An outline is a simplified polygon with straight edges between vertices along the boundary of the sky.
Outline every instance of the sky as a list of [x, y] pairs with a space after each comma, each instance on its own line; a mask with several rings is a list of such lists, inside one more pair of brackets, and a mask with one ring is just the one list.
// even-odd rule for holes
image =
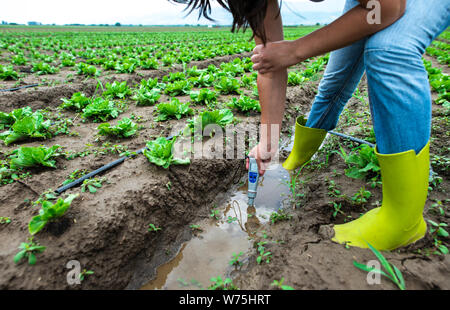
[[[114, 24], [118, 22], [122, 24], [164, 25], [185, 24], [212, 24], [204, 19], [198, 22], [195, 13], [185, 19], [184, 5], [171, 3], [166, 0], [85, 0], [70, 1], [54, 0], [15, 0], [13, 1], [3, 1], [0, 13], [0, 21], [14, 22], [24, 24], [30, 21], [36, 21], [45, 24], [71, 24], [75, 23], [84, 24]], [[318, 22], [329, 22], [336, 18], [342, 10], [345, 0], [326, 0], [320, 3], [314, 3], [308, 0], [284, 0], [282, 14], [285, 24], [306, 24]], [[213, 17], [217, 20], [216, 24], [231, 24], [230, 14], [213, 4]], [[298, 13], [294, 15], [289, 8]], [[306, 18], [301, 18], [299, 14]]]

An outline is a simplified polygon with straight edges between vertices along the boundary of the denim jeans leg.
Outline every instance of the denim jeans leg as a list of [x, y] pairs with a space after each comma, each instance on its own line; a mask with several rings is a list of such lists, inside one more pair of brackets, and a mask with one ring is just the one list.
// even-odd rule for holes
[[366, 43], [364, 58], [368, 80], [370, 105], [377, 143], [377, 151], [383, 154], [393, 154], [414, 149], [417, 154], [429, 141], [431, 132], [431, 96], [429, 82], [427, 73], [423, 66], [422, 57], [426, 47], [449, 25], [450, 1], [434, 0], [408, 0], [406, 11], [403, 17], [391, 26], [371, 36]]
[[[345, 105], [351, 97], [359, 82], [364, 72], [364, 49], [366, 38], [347, 47], [332, 52], [323, 78], [320, 83], [317, 95], [312, 106], [306, 125], [307, 127], [324, 129], [328, 131], [336, 127], [339, 117]], [[345, 13], [360, 3], [355, 0], [347, 0], [344, 10]]]

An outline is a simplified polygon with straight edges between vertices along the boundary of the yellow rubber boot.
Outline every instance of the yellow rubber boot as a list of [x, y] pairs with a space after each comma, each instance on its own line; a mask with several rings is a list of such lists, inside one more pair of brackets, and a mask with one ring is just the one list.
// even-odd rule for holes
[[297, 118], [296, 123], [295, 130], [294, 145], [292, 150], [287, 160], [283, 163], [283, 167], [287, 170], [294, 170], [302, 165], [311, 159], [320, 146], [324, 139], [327, 133], [327, 131], [320, 129], [305, 127], [306, 121], [302, 116]]
[[401, 153], [385, 155], [375, 152], [378, 158], [381, 170], [383, 199], [382, 206], [371, 210], [358, 219], [348, 223], [334, 226], [335, 237], [331, 240], [340, 243], [345, 243], [351, 246], [367, 248], [367, 242], [378, 250], [391, 250], [414, 243], [425, 235], [427, 227], [423, 217], [423, 211], [428, 192], [429, 164], [429, 142], [417, 156], [413, 150]]

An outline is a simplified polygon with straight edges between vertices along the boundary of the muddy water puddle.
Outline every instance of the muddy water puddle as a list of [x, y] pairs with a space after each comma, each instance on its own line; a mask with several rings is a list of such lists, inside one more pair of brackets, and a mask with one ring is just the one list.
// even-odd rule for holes
[[281, 165], [273, 165], [259, 181], [258, 192], [255, 202], [255, 207], [248, 207], [247, 202], [247, 184], [242, 185], [231, 195], [223, 205], [217, 207], [219, 220], [208, 219], [196, 224], [201, 230], [189, 241], [182, 245], [177, 255], [170, 261], [158, 267], [156, 278], [141, 288], [150, 290], [159, 289], [199, 289], [206, 288], [211, 285], [210, 278], [219, 276], [223, 279], [227, 277], [234, 268], [229, 263], [235, 254], [242, 253], [252, 250], [253, 244], [250, 238], [260, 225], [269, 221], [271, 213], [276, 211], [290, 200], [290, 191], [288, 183], [290, 179], [289, 172], [283, 169]]

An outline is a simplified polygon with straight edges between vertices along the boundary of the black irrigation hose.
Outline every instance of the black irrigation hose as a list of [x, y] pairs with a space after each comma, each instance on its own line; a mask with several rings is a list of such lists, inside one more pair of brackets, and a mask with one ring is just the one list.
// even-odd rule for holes
[[27, 85], [13, 88], [7, 89], [0, 89], [0, 92], [4, 92], [15, 91], [22, 89], [28, 88], [35, 87], [39, 86], [39, 84], [30, 84], [32, 85]]
[[375, 144], [371, 143], [361, 139], [356, 138], [340, 133], [339, 133], [332, 131], [328, 131], [328, 133], [344, 138], [354, 142], [356, 142], [360, 144], [364, 144], [368, 145], [373, 148], [375, 148]]
[[[327, 132], [329, 133], [343, 138], [362, 144], [365, 144], [371, 146], [369, 147], [375, 148], [375, 144], [373, 144], [364, 140], [363, 140], [356, 138], [343, 134], [332, 131]], [[430, 165], [429, 172], [429, 176], [430, 178], [434, 178], [435, 173], [436, 174], [433, 170], [431, 164]]]
[[[98, 169], [93, 171], [74, 181], [55, 190], [55, 192], [59, 195], [65, 191], [69, 189], [77, 186], [81, 184], [86, 180], [115, 167], [122, 163], [127, 159], [131, 157], [133, 157], [142, 153], [146, 148], [146, 147], [137, 151], [131, 155], [122, 157], [101, 167]], [[173, 135], [165, 139], [169, 140], [173, 139]]]

